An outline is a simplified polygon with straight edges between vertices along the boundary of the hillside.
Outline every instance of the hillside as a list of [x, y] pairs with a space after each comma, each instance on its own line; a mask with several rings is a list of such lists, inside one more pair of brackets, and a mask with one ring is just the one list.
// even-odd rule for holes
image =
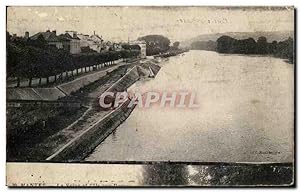
[[259, 37], [263, 36], [266, 37], [268, 42], [277, 41], [282, 41], [288, 39], [288, 37], [294, 37], [294, 32], [292, 31], [274, 31], [272, 32], [234, 32], [220, 33], [208, 34], [200, 35], [194, 38], [181, 42], [180, 45], [182, 47], [190, 47], [193, 42], [202, 41], [207, 41], [212, 40], [210, 41], [215, 41], [220, 37], [224, 35], [226, 35], [236, 39], [245, 39], [251, 37], [255, 39], [256, 41]]

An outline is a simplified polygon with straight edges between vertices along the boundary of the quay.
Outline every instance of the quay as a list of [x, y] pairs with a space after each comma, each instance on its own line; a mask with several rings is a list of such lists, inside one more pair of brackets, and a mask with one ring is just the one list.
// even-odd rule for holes
[[[99, 109], [97, 98], [106, 91], [114, 92], [125, 91], [133, 84], [140, 79], [148, 77], [147, 69], [151, 68], [155, 75], [159, 72], [160, 67], [150, 60], [142, 62], [138, 60], [131, 63], [120, 63], [104, 70], [85, 75], [71, 81], [49, 88], [9, 88], [7, 95], [8, 105], [11, 111], [29, 107], [33, 108], [48, 107], [51, 112], [53, 107], [59, 107], [72, 108], [77, 117], [64, 124], [65, 128], [53, 128], [51, 125], [61, 124], [55, 121], [50, 125], [46, 126], [49, 129], [57, 130], [56, 132], [47, 130], [36, 126], [35, 130], [27, 130], [28, 137], [34, 142], [30, 145], [20, 146], [14, 143], [10, 144], [19, 150], [17, 154], [8, 154], [8, 161], [24, 160], [31, 161], [57, 161], [61, 162], [78, 161], [82, 160], [98, 145], [119, 126], [122, 122], [126, 120], [136, 106], [128, 107], [128, 100], [116, 109], [106, 110]], [[9, 132], [8, 137], [14, 137], [18, 131], [14, 130]], [[33, 138], [39, 136], [44, 129], [46, 136], [40, 138]], [[43, 120], [42, 128], [48, 122]], [[49, 118], [57, 118], [61, 121], [60, 117], [54, 116]], [[31, 134], [36, 131], [36, 135]]]

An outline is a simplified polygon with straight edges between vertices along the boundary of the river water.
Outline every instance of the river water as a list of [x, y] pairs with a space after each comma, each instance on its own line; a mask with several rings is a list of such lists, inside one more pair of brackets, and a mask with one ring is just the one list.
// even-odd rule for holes
[[175, 108], [154, 106], [150, 108], [136, 108], [125, 122], [121, 125], [84, 160], [89, 161], [168, 161], [229, 162], [293, 162], [294, 104], [294, 66], [281, 59], [262, 56], [227, 55], [206, 51], [198, 51], [194, 50], [171, 58], [160, 63], [162, 67], [156, 78], [138, 82], [131, 87], [130, 91], [178, 91], [182, 90], [196, 93], [197, 108]]

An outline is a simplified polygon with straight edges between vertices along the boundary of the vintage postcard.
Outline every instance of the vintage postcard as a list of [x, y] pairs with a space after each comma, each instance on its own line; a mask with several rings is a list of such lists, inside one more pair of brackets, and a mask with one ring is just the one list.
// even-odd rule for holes
[[295, 112], [294, 88], [295, 80], [294, 29], [295, 7], [222, 7], [166, 6], [7, 6], [6, 48], [6, 93], [7, 143], [6, 184], [11, 187], [62, 187], [141, 186], [145, 187], [160, 186], [208, 186], [212, 187], [229, 186], [236, 187], [251, 186], [295, 186], [294, 140]]

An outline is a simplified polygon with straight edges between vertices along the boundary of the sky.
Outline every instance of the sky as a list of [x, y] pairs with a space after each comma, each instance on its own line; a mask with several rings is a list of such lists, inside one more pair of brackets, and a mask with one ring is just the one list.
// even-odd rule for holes
[[77, 7], [49, 7], [45, 6], [41, 7], [36, 6], [34, 7], [7, 7], [7, 31], [18, 36], [23, 36], [25, 31], [29, 31], [30, 36], [38, 32], [49, 30], [56, 30], [58, 34], [63, 33], [68, 30], [74, 30], [84, 34], [93, 34], [94, 31], [106, 40], [117, 42], [121, 41], [134, 40], [142, 36], [152, 34], [157, 34], [166, 36], [172, 41], [182, 41], [204, 34], [228, 32], [243, 32], [266, 31], [293, 31], [294, 25], [294, 13], [292, 7], [278, 8], [249, 8], [245, 7], [239, 8], [235, 7], [230, 9], [223, 7], [85, 7], [81, 6]]

